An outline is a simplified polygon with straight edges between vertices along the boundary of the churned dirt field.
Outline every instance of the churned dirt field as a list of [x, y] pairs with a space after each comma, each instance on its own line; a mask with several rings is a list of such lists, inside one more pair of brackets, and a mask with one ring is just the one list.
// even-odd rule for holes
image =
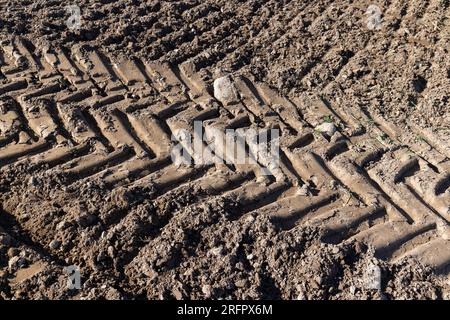
[[[450, 299], [450, 0], [315, 0], [222, 0], [174, 1], [104, 0], [34, 0], [0, 1], [0, 299]], [[279, 131], [279, 166], [271, 167], [271, 158], [262, 157], [250, 165], [229, 160], [225, 163], [173, 163], [172, 150], [178, 145], [196, 161], [199, 154], [175, 132], [195, 133], [194, 122], [200, 122], [207, 141], [202, 142], [218, 158], [222, 151], [214, 130], [240, 129], [275, 130]], [[260, 153], [259, 147], [245, 142], [236, 147], [247, 155]]]

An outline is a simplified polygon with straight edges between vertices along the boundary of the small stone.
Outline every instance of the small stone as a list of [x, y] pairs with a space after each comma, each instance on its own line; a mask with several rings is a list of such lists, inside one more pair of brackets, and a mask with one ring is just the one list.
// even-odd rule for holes
[[19, 268], [23, 267], [26, 263], [26, 262], [25, 258], [19, 256], [15, 256], [9, 260], [8, 263], [9, 270], [12, 271], [18, 268]]
[[248, 223], [253, 223], [255, 221], [255, 217], [253, 215], [249, 215], [245, 218], [245, 222]]
[[243, 271], [245, 268], [243, 263], [242, 262], [238, 262], [238, 264], [237, 262], [235, 266], [236, 268], [237, 269]]
[[249, 260], [251, 260], [255, 257], [254, 256], [253, 254], [249, 254], [249, 256], [248, 254], [246, 258]]
[[349, 289], [351, 294], [354, 295], [356, 292], [356, 287], [352, 285]]
[[315, 276], [314, 279], [317, 284], [321, 285], [323, 280], [321, 276]]
[[302, 186], [297, 189], [297, 194], [302, 196], [306, 196], [310, 194], [309, 188], [307, 184], [303, 184]]
[[28, 184], [34, 186], [38, 185], [37, 184], [37, 180], [36, 177], [32, 176], [29, 178], [29, 180]]
[[338, 183], [336, 180], [333, 179], [329, 181], [331, 182], [329, 183], [331, 191], [332, 190], [336, 190], [339, 184]]
[[11, 257], [13, 258], [9, 259], [8, 264], [8, 266], [10, 270], [13, 269], [13, 268], [16, 264], [19, 259], [19, 257], [18, 256], [14, 256], [16, 257]]
[[26, 132], [22, 131], [19, 133], [19, 137], [18, 144], [27, 144], [29, 143], [31, 139], [29, 135]]
[[174, 288], [172, 291], [172, 293], [176, 300], [182, 300], [183, 298], [183, 294], [178, 288]]
[[222, 248], [220, 247], [215, 247], [217, 248], [213, 248], [209, 251], [212, 255], [219, 256], [222, 254]]
[[107, 250], [108, 251], [108, 255], [112, 258], [116, 257], [115, 256], [115, 250], [113, 246], [109, 246]]
[[211, 295], [211, 286], [209, 285], [203, 285], [202, 287], [202, 291], [206, 298], [209, 298]]
[[11, 257], [18, 256], [20, 252], [17, 248], [9, 248], [7, 253], [8, 255], [8, 257], [13, 258]]
[[49, 246], [52, 250], [56, 250], [60, 247], [61, 243], [59, 240], [54, 240], [50, 242]]
[[319, 183], [319, 179], [316, 175], [312, 175], [309, 180], [308, 183], [311, 184], [311, 183], [314, 184], [309, 186], [312, 187], [313, 187], [318, 185]]
[[325, 133], [328, 137], [332, 137], [337, 130], [335, 125], [332, 123], [326, 122], [316, 127], [316, 130], [322, 133]]
[[57, 224], [56, 229], [59, 230], [63, 230], [67, 228], [70, 224], [66, 221], [61, 221], [61, 222]]
[[77, 69], [73, 67], [69, 69], [71, 70], [69, 71], [73, 74], [71, 75], [77, 76], [79, 73]]

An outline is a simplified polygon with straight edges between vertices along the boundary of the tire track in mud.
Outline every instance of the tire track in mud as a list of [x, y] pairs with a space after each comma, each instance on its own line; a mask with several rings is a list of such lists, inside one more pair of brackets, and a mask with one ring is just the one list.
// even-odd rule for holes
[[[318, 225], [327, 230], [326, 238], [342, 241], [360, 240], [373, 245], [380, 256], [392, 259], [409, 254], [426, 254], [420, 248], [435, 244], [436, 258], [423, 257], [439, 270], [445, 269], [450, 261], [446, 255], [445, 237], [448, 233], [448, 195], [440, 186], [447, 176], [444, 171], [433, 171], [425, 160], [393, 141], [378, 141], [368, 132], [350, 136], [340, 124], [355, 124], [354, 120], [328, 105], [320, 97], [287, 100], [265, 84], [254, 83], [238, 75], [233, 81], [241, 97], [237, 104], [214, 100], [207, 83], [184, 62], [176, 71], [167, 65], [130, 60], [116, 61], [88, 47], [74, 50], [76, 59], [67, 65], [81, 65], [78, 69], [90, 77], [74, 76], [71, 95], [90, 86], [94, 92], [76, 103], [69, 115], [61, 113], [71, 102], [63, 92], [43, 89], [35, 91], [32, 99], [40, 106], [37, 111], [28, 107], [29, 88], [7, 93], [19, 101], [24, 115], [22, 119], [38, 139], [30, 145], [44, 143], [49, 147], [36, 155], [25, 152], [14, 158], [12, 162], [58, 163], [48, 170], [62, 170], [71, 191], [102, 180], [113, 197], [134, 189], [141, 192], [141, 196], [153, 198], [162, 206], [181, 193], [190, 194], [184, 205], [189, 205], [185, 212], [195, 211], [197, 203], [229, 199], [240, 217], [250, 212], [268, 214], [275, 225], [288, 230], [299, 225]], [[176, 170], [168, 162], [171, 132], [182, 127], [192, 131], [194, 119], [208, 120], [207, 128], [242, 117], [253, 120], [256, 116], [267, 125], [273, 123], [286, 127], [281, 146], [282, 157], [281, 170], [273, 181], [258, 182], [260, 175], [258, 165], [252, 169], [236, 166], [227, 174], [220, 173], [223, 167]], [[47, 249], [54, 254], [86, 263], [93, 268], [105, 262], [104, 251], [114, 251], [118, 272], [134, 269], [146, 254], [147, 242], [157, 241], [164, 230], [170, 230], [180, 211], [139, 208], [141, 201], [131, 205], [126, 201], [112, 212], [109, 205], [96, 217], [90, 214], [75, 223], [96, 229], [92, 236], [99, 242], [83, 257], [76, 257], [86, 244], [75, 233], [65, 251]], [[62, 238], [64, 231], [55, 231], [55, 225], [65, 224], [73, 211], [73, 195], [65, 199], [65, 214], [55, 219], [50, 226], [46, 226], [48, 217], [36, 215], [24, 224], [27, 230], [47, 248], [54, 239]], [[42, 61], [42, 67], [30, 67], [40, 74], [51, 68], [45, 61], [56, 61], [52, 66], [58, 69], [42, 88], [53, 88], [54, 81], [66, 74], [63, 64], [66, 58], [47, 50], [44, 54], [24, 52], [22, 56], [37, 55], [33, 60]], [[325, 119], [332, 120], [338, 129], [331, 137], [314, 131]], [[72, 150], [84, 143], [89, 143], [88, 152], [80, 157], [73, 156]], [[158, 218], [140, 221], [140, 210], [150, 210]], [[17, 150], [17, 141], [13, 138], [2, 150]], [[305, 195], [298, 191], [303, 184], [308, 187]], [[268, 107], [274, 117], [261, 112]], [[429, 189], [422, 184], [427, 180], [432, 181]], [[15, 163], [7, 163], [6, 168], [12, 168]], [[61, 132], [70, 133], [70, 140], [65, 136]], [[54, 103], [38, 104], [52, 99]], [[299, 137], [308, 143], [297, 143]], [[101, 87], [102, 95], [94, 94]], [[258, 101], [263, 108], [252, 105]], [[89, 107], [93, 100], [96, 107]], [[17, 80], [10, 76], [12, 84]], [[328, 185], [334, 180], [334, 188]]]
[[[306, 29], [311, 45], [323, 30], [315, 27], [329, 20], [330, 7], [325, 2], [319, 11], [306, 2], [298, 11], [289, 10], [289, 27], [276, 34], [265, 33], [284, 13], [270, 14], [250, 42], [203, 60], [201, 46], [181, 57], [178, 65], [117, 57], [91, 46], [76, 46], [70, 50], [35, 47], [18, 38], [2, 44], [1, 74], [5, 77], [0, 85], [0, 164], [3, 177], [13, 182], [10, 189], [2, 194], [2, 206], [46, 253], [62, 264], [76, 263], [83, 267], [107, 273], [113, 269], [122, 285], [132, 292], [145, 281], [154, 267], [165, 273], [186, 261], [194, 261], [201, 252], [198, 238], [202, 231], [215, 229], [225, 211], [228, 221], [245, 221], [259, 215], [267, 215], [279, 232], [289, 232], [303, 226], [320, 227], [324, 232], [324, 243], [349, 243], [356, 240], [373, 246], [378, 256], [391, 262], [411, 255], [433, 267], [437, 273], [448, 273], [450, 263], [449, 246], [450, 199], [449, 194], [449, 153], [438, 140], [414, 142], [395, 125], [359, 106], [342, 106], [343, 91], [334, 100], [309, 93], [285, 97], [269, 86], [235, 73], [230, 78], [239, 98], [235, 101], [221, 101], [214, 96], [209, 69], [258, 43], [275, 47], [289, 37], [300, 14], [307, 11], [316, 15]], [[193, 132], [193, 120], [204, 120], [203, 130], [258, 127], [281, 129], [280, 166], [269, 178], [261, 174], [264, 162], [245, 167], [238, 164], [177, 167], [170, 162], [170, 149], [178, 143], [195, 158], [194, 151], [180, 141], [172, 141], [171, 136], [178, 128]], [[313, 73], [325, 74], [323, 88], [338, 86], [340, 76], [353, 66], [376, 39], [371, 35], [364, 41], [359, 41], [351, 56], [334, 65], [337, 42], [318, 44], [319, 49], [309, 61], [302, 81], [315, 77]], [[246, 17], [242, 17], [242, 24], [237, 23], [228, 36], [217, 35], [215, 44], [223, 45], [246, 27]], [[28, 174], [20, 173], [17, 178], [28, 182], [29, 192], [20, 199], [16, 193], [21, 182], [11, 177], [22, 168], [32, 168]], [[187, 249], [173, 244], [174, 236], [191, 237], [195, 238]], [[324, 123], [335, 126], [332, 134], [323, 133], [319, 128]], [[49, 181], [44, 190], [37, 190], [35, 179]], [[418, 14], [426, 20], [430, 5], [428, 1]], [[221, 28], [221, 24], [202, 31], [200, 36]], [[235, 66], [240, 72], [253, 62], [249, 61]], [[216, 156], [221, 155], [218, 146], [208, 146]], [[173, 35], [184, 41], [173, 46], [186, 46], [189, 40]], [[339, 21], [348, 11], [333, 16]], [[345, 42], [355, 36], [348, 31]], [[201, 11], [202, 20], [210, 17]], [[60, 244], [59, 248], [52, 245], [56, 239]], [[252, 146], [244, 145], [247, 154]]]

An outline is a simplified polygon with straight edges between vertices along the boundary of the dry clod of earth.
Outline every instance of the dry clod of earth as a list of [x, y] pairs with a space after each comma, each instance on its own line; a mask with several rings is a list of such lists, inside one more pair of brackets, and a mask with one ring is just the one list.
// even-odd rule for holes
[[[163, 1], [80, 1], [81, 22], [78, 28], [69, 28], [65, 1], [2, 1], [0, 21], [0, 299], [419, 299], [450, 299], [450, 140], [449, 1], [380, 1], [381, 25], [374, 27], [366, 22], [370, 1], [225, 0]], [[279, 158], [264, 154], [253, 139], [235, 144], [236, 149], [255, 161], [243, 164], [227, 156], [216, 133], [231, 130], [279, 131]], [[196, 135], [196, 122], [200, 120], [209, 153], [223, 163], [204, 162], [194, 148], [178, 132]], [[185, 151], [195, 163], [190, 165], [171, 161], [176, 146]], [[67, 286], [70, 270], [80, 271], [80, 288], [74, 289]]]

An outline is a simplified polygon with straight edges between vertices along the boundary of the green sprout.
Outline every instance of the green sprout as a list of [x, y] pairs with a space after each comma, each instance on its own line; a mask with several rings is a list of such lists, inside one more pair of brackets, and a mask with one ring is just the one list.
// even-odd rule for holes
[[331, 115], [327, 115], [322, 117], [323, 122], [328, 123], [333, 123], [334, 121], [333, 116]]
[[387, 134], [383, 133], [379, 135], [378, 135], [377, 139], [383, 144], [393, 144], [393, 141]]
[[417, 135], [416, 138], [417, 142], [418, 141], [426, 142], [426, 140], [424, 136], [422, 135]]

